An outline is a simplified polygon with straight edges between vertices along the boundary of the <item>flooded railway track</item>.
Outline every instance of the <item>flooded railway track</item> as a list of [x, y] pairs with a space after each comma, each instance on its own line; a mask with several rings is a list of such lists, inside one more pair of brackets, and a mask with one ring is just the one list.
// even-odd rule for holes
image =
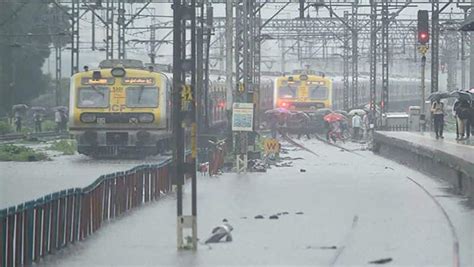
[[[438, 209], [442, 214], [450, 230], [450, 234], [452, 239], [452, 252], [453, 256], [452, 265], [454, 267], [461, 267], [460, 258], [460, 244], [456, 229], [448, 213], [434, 195], [429, 192], [425, 187], [414, 179], [408, 176], [404, 177], [420, 189], [431, 199]], [[330, 262], [330, 266], [335, 266], [338, 260], [342, 254], [344, 250], [350, 242], [352, 235], [356, 228], [359, 220], [359, 217], [355, 214], [352, 224], [351, 228], [348, 233], [347, 233], [341, 246], [339, 246], [334, 256]], [[316, 139], [327, 145], [334, 147], [361, 157], [365, 158], [365, 156], [339, 145], [329, 142], [320, 136], [316, 135]], [[287, 135], [283, 136], [283, 137], [287, 142], [308, 152], [319, 157], [319, 155], [314, 152], [303, 144], [298, 143], [292, 139]]]

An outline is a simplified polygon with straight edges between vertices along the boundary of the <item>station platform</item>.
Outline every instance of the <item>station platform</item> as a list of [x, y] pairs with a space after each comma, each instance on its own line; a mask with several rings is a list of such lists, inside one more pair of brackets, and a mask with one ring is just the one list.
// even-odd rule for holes
[[471, 204], [474, 198], [474, 147], [467, 141], [457, 142], [454, 135], [446, 135], [444, 139], [436, 139], [433, 133], [405, 132], [399, 132], [379, 131], [374, 134], [374, 151], [385, 157], [390, 158], [414, 168], [428, 173], [449, 182], [457, 192], [470, 198]]

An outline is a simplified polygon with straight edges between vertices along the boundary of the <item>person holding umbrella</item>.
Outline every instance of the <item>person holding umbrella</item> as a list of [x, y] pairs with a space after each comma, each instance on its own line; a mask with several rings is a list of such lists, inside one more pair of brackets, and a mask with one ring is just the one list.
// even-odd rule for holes
[[35, 132], [38, 132], [36, 133], [42, 132], [42, 118], [41, 114], [37, 111], [35, 111], [33, 115], [33, 118], [35, 126]]
[[438, 98], [438, 100], [433, 101], [431, 110], [433, 114], [434, 120], [434, 128], [436, 136], [436, 140], [437, 139], [441, 138], [442, 140], [444, 138], [443, 134], [444, 122], [444, 103], [442, 103]]
[[17, 105], [13, 105], [12, 109], [14, 113], [14, 120], [16, 127], [16, 132], [21, 132], [22, 128], [22, 113], [26, 113], [26, 111], [28, 108], [28, 106], [24, 104], [15, 104]]
[[15, 120], [16, 132], [21, 132], [22, 126], [22, 118], [20, 112], [16, 111], [14, 115], [15, 116]]
[[324, 119], [329, 125], [327, 136], [328, 142], [331, 138], [335, 143], [337, 139], [339, 139], [344, 142], [344, 140], [342, 136], [341, 125], [341, 121], [347, 120], [346, 119], [346, 117], [340, 114], [336, 113], [331, 113], [325, 116], [324, 115]]

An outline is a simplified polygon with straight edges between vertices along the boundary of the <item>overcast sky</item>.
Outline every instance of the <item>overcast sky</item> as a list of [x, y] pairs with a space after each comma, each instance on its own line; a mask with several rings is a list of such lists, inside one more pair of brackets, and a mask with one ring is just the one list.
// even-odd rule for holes
[[[80, 21], [81, 48], [80, 53], [80, 66], [87, 65], [95, 68], [101, 60], [105, 58], [105, 51], [91, 51], [92, 30], [91, 17], [90, 11]], [[151, 4], [149, 9], [143, 12], [143, 14], [165, 16], [161, 18], [155, 18], [154, 23], [164, 22], [172, 20], [172, 11], [169, 4]], [[127, 47], [127, 58], [139, 59], [145, 62], [149, 62], [148, 49], [144, 44], [134, 44], [130, 43]], [[171, 64], [172, 45], [163, 45], [157, 54], [164, 57], [157, 58], [157, 63]], [[419, 9], [426, 9], [430, 10], [430, 5], [424, 4], [411, 7], [404, 10], [400, 13], [400, 18], [415, 18], [416, 14]], [[99, 49], [105, 47], [103, 40], [105, 35], [105, 29], [99, 20], [96, 20], [96, 45]], [[70, 50], [64, 50], [62, 54], [62, 75], [67, 78], [70, 74]], [[276, 17], [291, 19], [298, 16], [298, 4], [290, 4], [286, 9]], [[137, 30], [129, 30], [127, 33], [127, 39], [149, 39], [150, 35], [149, 31], [145, 31], [141, 33]], [[267, 18], [273, 15], [280, 7], [278, 4], [268, 4], [262, 11], [262, 18]], [[137, 18], [131, 25], [131, 27], [146, 27], [152, 23], [151, 18]], [[310, 8], [310, 17], [328, 17], [328, 11], [324, 8], [320, 8], [317, 12], [314, 8]], [[45, 72], [54, 73], [54, 53], [52, 53], [50, 59], [45, 62], [44, 69]], [[214, 17], [225, 17], [225, 5], [218, 4], [214, 6]], [[451, 12], [458, 13], [462, 10], [459, 10], [454, 3], [443, 12], [446, 18]], [[351, 8], [339, 7], [335, 7], [335, 12], [342, 16], [345, 10], [351, 12]], [[168, 29], [157, 30], [157, 39], [160, 39], [171, 30]], [[132, 5], [127, 5], [127, 10], [137, 10], [143, 5], [139, 4]], [[359, 13], [369, 14], [369, 9], [365, 7], [359, 9]], [[399, 8], [393, 7], [389, 12], [394, 12]], [[265, 53], [269, 56], [273, 51], [266, 50]], [[275, 55], [279, 54], [278, 48], [274, 50]], [[405, 0], [393, 1], [403, 3]], [[117, 43], [115, 43], [115, 50], [117, 47]], [[171, 39], [172, 35], [167, 39]], [[100, 14], [104, 13], [99, 11]]]

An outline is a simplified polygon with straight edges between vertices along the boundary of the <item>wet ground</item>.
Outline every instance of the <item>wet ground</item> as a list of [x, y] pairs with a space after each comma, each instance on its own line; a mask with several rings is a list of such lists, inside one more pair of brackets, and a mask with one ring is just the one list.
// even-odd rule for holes
[[[199, 177], [198, 192], [198, 225], [199, 239], [204, 240], [225, 217], [234, 228], [232, 242], [208, 245], [201, 244], [197, 252], [176, 250], [176, 201], [173, 195], [134, 211], [108, 224], [87, 240], [57, 253], [43, 260], [40, 266], [174, 266], [249, 265], [368, 266], [370, 261], [387, 260], [389, 266], [455, 266], [454, 261], [459, 259], [462, 266], [473, 266], [474, 212], [463, 205], [463, 199], [448, 193], [446, 184], [403, 166], [379, 157], [367, 151], [357, 151], [358, 155], [315, 141], [301, 141], [320, 156], [300, 150], [291, 151], [286, 156], [303, 158], [292, 162], [293, 167], [274, 167], [266, 173], [227, 174], [217, 177]], [[96, 172], [130, 168], [134, 162], [105, 162], [89, 160], [79, 156], [57, 162], [58, 169], [53, 169], [54, 164], [47, 161], [42, 168], [36, 166], [38, 172], [42, 169], [45, 174], [42, 187], [52, 187], [46, 183], [56, 183], [54, 173], [64, 175], [63, 179], [78, 184], [87, 184], [86, 180]], [[460, 245], [459, 258], [453, 248], [453, 234], [442, 211], [426, 193], [407, 177], [419, 183], [442, 205], [453, 224]], [[30, 182], [23, 175], [22, 183], [15, 183], [9, 188], [20, 191], [27, 189], [36, 192], [42, 191], [30, 189]], [[190, 198], [189, 184], [185, 194], [186, 213], [189, 214]], [[271, 221], [268, 216], [284, 212], [289, 213]], [[361, 145], [345, 144], [351, 149], [358, 150]], [[65, 181], [60, 185], [53, 185], [59, 189], [67, 185]], [[264, 219], [254, 219], [255, 215], [263, 215]], [[16, 174], [11, 165], [10, 175]]]

